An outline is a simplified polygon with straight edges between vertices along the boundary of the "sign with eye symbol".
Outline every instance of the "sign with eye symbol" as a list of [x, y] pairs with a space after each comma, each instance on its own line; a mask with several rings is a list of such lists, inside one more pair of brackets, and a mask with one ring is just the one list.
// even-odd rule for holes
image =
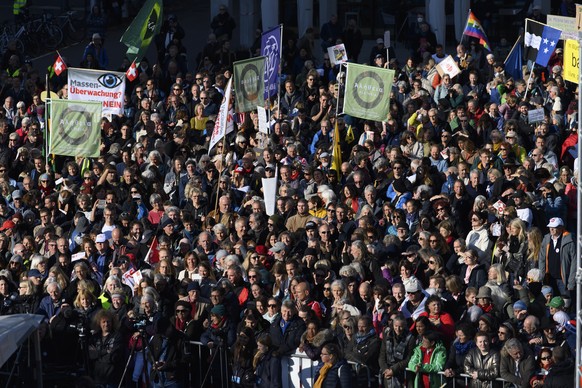
[[123, 114], [123, 98], [125, 91], [125, 77], [124, 73], [108, 71], [103, 71], [73, 68], [69, 68], [68, 76], [69, 96], [68, 100], [77, 101], [97, 101], [102, 103], [103, 115], [109, 118], [114, 115], [119, 115]]

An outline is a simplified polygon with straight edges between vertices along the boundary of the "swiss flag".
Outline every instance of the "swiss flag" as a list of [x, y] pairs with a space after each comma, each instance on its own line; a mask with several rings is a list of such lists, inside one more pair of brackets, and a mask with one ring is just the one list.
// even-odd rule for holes
[[53, 69], [56, 75], [58, 76], [68, 68], [60, 55], [59, 53], [58, 56], [53, 65]]
[[137, 78], [138, 73], [136, 65], [135, 60], [134, 60], [126, 72], [126, 76], [129, 81], [132, 82]]

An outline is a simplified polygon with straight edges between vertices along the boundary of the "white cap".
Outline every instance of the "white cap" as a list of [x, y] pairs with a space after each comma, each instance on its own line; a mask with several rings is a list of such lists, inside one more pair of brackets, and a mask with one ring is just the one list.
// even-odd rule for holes
[[551, 218], [547, 226], [547, 227], [554, 228], [564, 226], [563, 220], [562, 219], [558, 217], [553, 217], [555, 218]]

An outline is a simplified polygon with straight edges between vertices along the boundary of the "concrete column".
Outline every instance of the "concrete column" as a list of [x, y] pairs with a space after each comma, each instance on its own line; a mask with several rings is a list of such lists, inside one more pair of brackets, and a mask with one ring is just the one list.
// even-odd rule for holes
[[275, 0], [262, 0], [261, 5], [262, 27], [263, 31], [266, 31], [279, 24], [279, 2]]
[[257, 14], [256, 16], [258, 10], [255, 6], [255, 0], [240, 0], [239, 7], [239, 20], [238, 22], [240, 34], [240, 48], [249, 48], [253, 44], [255, 37], [255, 30], [257, 26], [255, 21], [257, 18]]
[[[319, 16], [320, 14], [319, 26], [321, 29], [321, 26], [329, 21], [332, 15], [337, 14], [337, 0], [329, 0], [325, 1], [319, 1]], [[338, 15], [338, 20], [341, 25], [345, 27], [344, 20], [341, 20]]]
[[308, 27], [313, 27], [313, 0], [297, 0], [298, 24], [298, 36], [301, 37], [304, 35], [305, 31]]

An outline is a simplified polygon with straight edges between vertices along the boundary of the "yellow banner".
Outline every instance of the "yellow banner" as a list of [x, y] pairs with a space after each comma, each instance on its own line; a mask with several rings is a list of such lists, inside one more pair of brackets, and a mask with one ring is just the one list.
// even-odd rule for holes
[[565, 80], [578, 84], [580, 67], [579, 64], [579, 45], [578, 41], [574, 40], [565, 40], [564, 67], [563, 76]]

